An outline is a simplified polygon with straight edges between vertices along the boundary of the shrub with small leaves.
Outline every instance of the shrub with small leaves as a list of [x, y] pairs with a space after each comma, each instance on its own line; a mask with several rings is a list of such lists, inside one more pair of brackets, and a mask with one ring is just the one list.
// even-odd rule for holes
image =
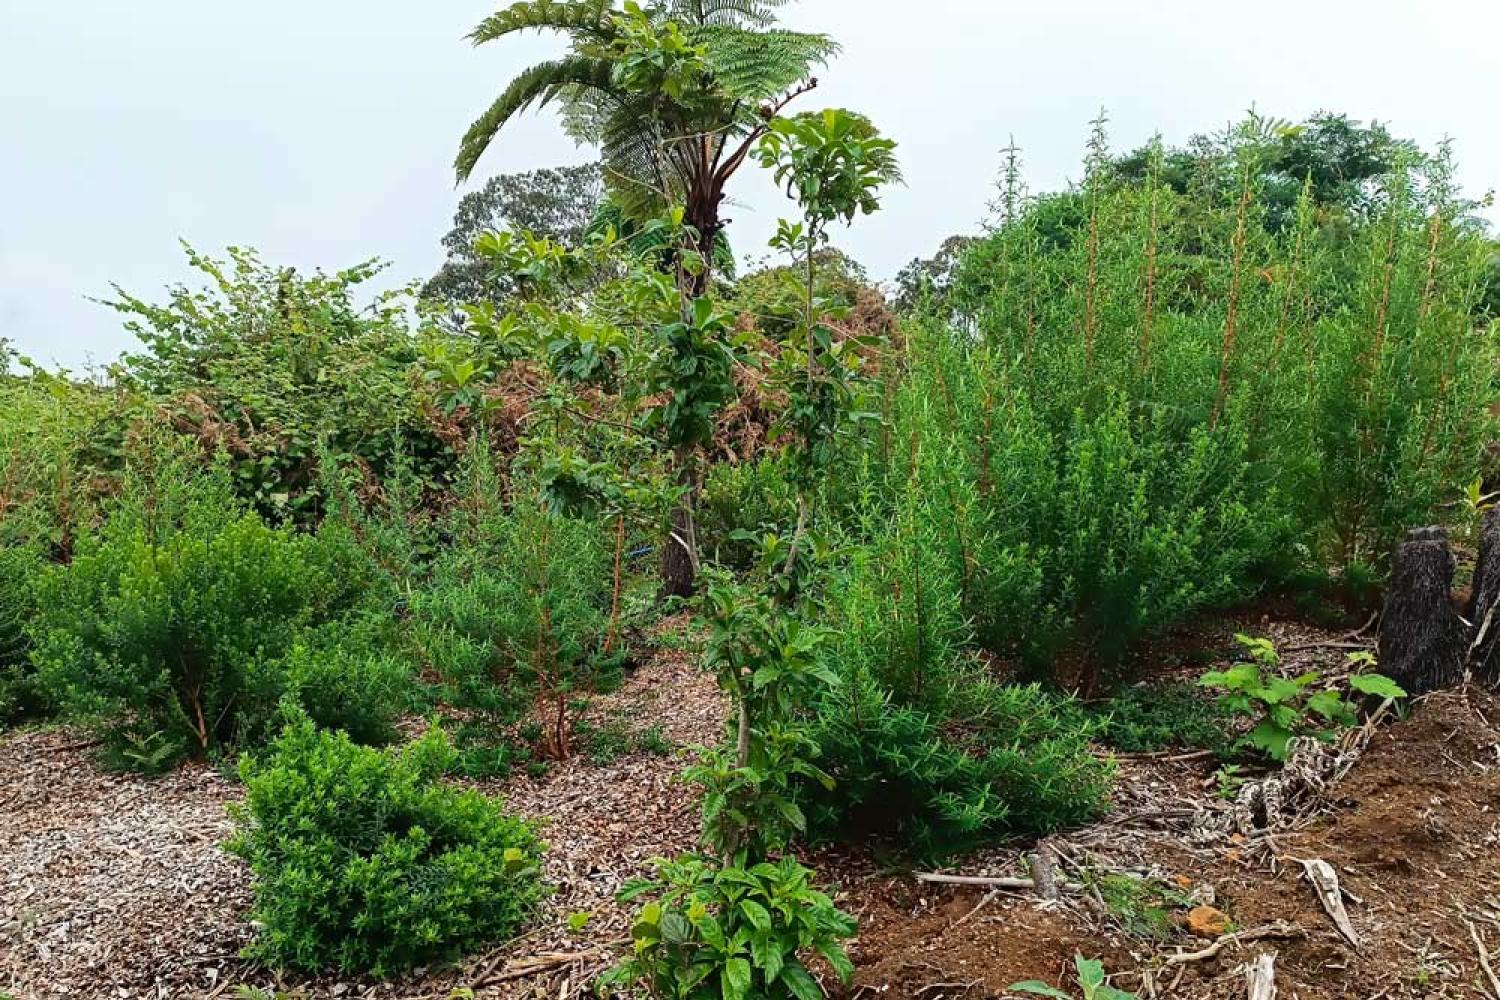
[[620, 892], [622, 901], [648, 897], [631, 930], [635, 951], [630, 959], [601, 978], [600, 986], [624, 989], [639, 987], [664, 1000], [817, 1000], [825, 994], [802, 960], [813, 954], [821, 956], [846, 985], [854, 970], [840, 942], [855, 934], [856, 920], [838, 909], [828, 895], [812, 887], [812, 872], [790, 857], [745, 868], [692, 854], [674, 860], [656, 859], [657, 879], [630, 883]]
[[[80, 538], [71, 564], [52, 568], [38, 583], [34, 659], [43, 691], [67, 714], [94, 727], [104, 741], [106, 759], [131, 767], [130, 750], [151, 741], [163, 750], [162, 763], [187, 754], [204, 758], [264, 727], [288, 687], [280, 667], [306, 629], [339, 620], [352, 609], [364, 586], [359, 566], [349, 561], [349, 553], [314, 536], [272, 527], [205, 487], [205, 496], [189, 499], [182, 517], [171, 522], [127, 508], [117, 511], [99, 532]], [[342, 680], [343, 696], [365, 697]]]
[[305, 716], [291, 720], [264, 757], [242, 759], [240, 773], [247, 786], [247, 803], [232, 810], [239, 827], [228, 848], [248, 861], [255, 876], [254, 919], [261, 928], [248, 953], [277, 967], [386, 975], [426, 962], [449, 958], [516, 933], [544, 894], [537, 866], [543, 846], [529, 824], [506, 813], [495, 799], [442, 785], [438, 779], [451, 763], [452, 750], [442, 731], [434, 729], [405, 749], [380, 750], [357, 746], [345, 734], [320, 731]]
[[1136, 684], [1123, 689], [1107, 700], [1089, 706], [1089, 711], [1101, 720], [1100, 742], [1126, 753], [1151, 753], [1173, 747], [1223, 749], [1228, 738], [1229, 713], [1223, 705], [1199, 689], [1184, 682], [1161, 685]]

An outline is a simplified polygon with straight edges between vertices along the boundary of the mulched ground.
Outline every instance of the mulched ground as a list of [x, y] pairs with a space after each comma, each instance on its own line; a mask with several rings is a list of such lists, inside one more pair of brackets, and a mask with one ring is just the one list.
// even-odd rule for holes
[[[1253, 852], [1232, 838], [1201, 835], [1203, 814], [1226, 808], [1211, 790], [1212, 761], [1162, 756], [1123, 760], [1112, 812], [1099, 824], [1051, 838], [1070, 877], [1080, 867], [1162, 878], [1213, 900], [1243, 929], [1285, 919], [1299, 925], [1301, 937], [1225, 949], [1216, 959], [1167, 965], [1167, 955], [1204, 946], [1181, 931], [1173, 940], [1149, 941], [1127, 935], [1087, 891], [1047, 903], [1023, 894], [925, 884], [863, 852], [821, 852], [810, 859], [862, 923], [851, 949], [859, 974], [844, 998], [993, 999], [1019, 978], [1060, 983], [1075, 951], [1104, 959], [1116, 985], [1148, 995], [1213, 1000], [1245, 997], [1244, 962], [1263, 950], [1275, 951], [1282, 1000], [1484, 997], [1477, 940], [1500, 957], [1500, 728], [1500, 702], [1481, 692], [1436, 695], [1379, 734], [1323, 816]], [[251, 894], [244, 866], [217, 847], [230, 830], [223, 806], [240, 794], [234, 782], [208, 768], [184, 768], [156, 781], [100, 773], [77, 733], [23, 731], [0, 739], [0, 989], [20, 1000], [232, 997], [241, 983], [285, 990], [290, 997], [446, 1000], [459, 987], [483, 998], [582, 997], [593, 975], [612, 961], [606, 944], [624, 936], [629, 916], [612, 895], [652, 857], [690, 848], [697, 836], [697, 806], [678, 757], [635, 753], [601, 766], [579, 756], [536, 779], [521, 776], [484, 786], [543, 823], [550, 846], [546, 876], [557, 887], [532, 933], [459, 969], [427, 970], [391, 983], [279, 980], [235, 957], [252, 932], [244, 921]], [[678, 745], [712, 742], [721, 735], [725, 701], [688, 652], [663, 650], [590, 710], [643, 728], [656, 723]], [[1284, 648], [1339, 639], [1341, 634], [1252, 616], [1163, 647], [1157, 674], [1193, 676], [1203, 667], [1189, 647], [1223, 649], [1235, 629], [1273, 635]], [[1329, 860], [1339, 872], [1362, 947], [1357, 951], [1340, 939], [1300, 875], [1299, 857]], [[983, 851], [952, 866], [963, 874], [1022, 875], [1025, 844]], [[1311, 645], [1288, 656], [1293, 668], [1338, 668], [1344, 649]], [[593, 914], [582, 934], [568, 930], [568, 915], [582, 910]]]

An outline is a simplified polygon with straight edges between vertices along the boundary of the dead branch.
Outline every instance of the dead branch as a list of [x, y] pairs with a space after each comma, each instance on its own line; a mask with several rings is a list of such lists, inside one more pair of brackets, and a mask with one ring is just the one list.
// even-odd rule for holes
[[1321, 905], [1341, 934], [1356, 951], [1361, 945], [1343, 902], [1337, 873], [1329, 863], [1321, 859], [1301, 859], [1304, 875], [1313, 888]]
[[1222, 935], [1211, 944], [1198, 951], [1167, 956], [1165, 960], [1166, 965], [1171, 966], [1210, 959], [1218, 955], [1222, 950], [1231, 945], [1241, 945], [1259, 940], [1271, 938], [1299, 938], [1305, 935], [1304, 929], [1299, 925], [1284, 921], [1277, 921], [1260, 927]]
[[1275, 1000], [1277, 992], [1275, 981], [1275, 969], [1276, 953], [1267, 951], [1246, 967], [1248, 1000]]
[[[918, 872], [913, 875], [918, 881], [930, 883], [977, 886], [999, 889], [1037, 891], [1036, 882], [1031, 878], [986, 876], [969, 876], [922, 872]], [[1063, 892], [1082, 892], [1085, 888], [1081, 883], [1059, 882], [1056, 887]]]
[[1497, 1000], [1500, 1000], [1500, 980], [1497, 976], [1490, 961], [1490, 955], [1474, 923], [1465, 917], [1463, 921], [1476, 948], [1480, 965], [1486, 976]]

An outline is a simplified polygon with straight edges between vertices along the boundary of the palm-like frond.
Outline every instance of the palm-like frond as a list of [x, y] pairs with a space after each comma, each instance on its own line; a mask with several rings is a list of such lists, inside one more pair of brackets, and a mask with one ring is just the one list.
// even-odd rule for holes
[[777, 30], [748, 30], [734, 26], [708, 25], [687, 31], [688, 38], [703, 47], [705, 58], [723, 90], [732, 97], [755, 101], [771, 98], [806, 79], [813, 67], [824, 63], [839, 51], [838, 44], [827, 35]]
[[776, 9], [785, 6], [788, 0], [672, 0], [668, 7], [669, 15], [684, 25], [746, 25], [754, 27], [766, 27], [773, 23]]
[[454, 166], [460, 180], [466, 179], [501, 127], [515, 115], [534, 105], [543, 106], [562, 95], [594, 90], [608, 90], [611, 85], [611, 64], [605, 60], [579, 56], [569, 56], [532, 66], [517, 75], [480, 118], [473, 123], [462, 140]]
[[615, 33], [610, 18], [614, 5], [613, 0], [520, 0], [485, 19], [468, 36], [476, 46], [514, 33], [529, 30], [547, 31], [553, 30], [571, 34], [579, 33], [592, 35], [602, 40], [613, 38]]

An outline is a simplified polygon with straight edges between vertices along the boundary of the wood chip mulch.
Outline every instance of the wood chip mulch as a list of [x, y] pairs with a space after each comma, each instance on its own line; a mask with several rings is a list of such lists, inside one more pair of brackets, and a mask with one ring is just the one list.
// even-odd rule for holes
[[[119, 1000], [231, 996], [239, 984], [285, 990], [295, 998], [446, 998], [454, 987], [473, 987], [481, 997], [526, 996], [527, 983], [501, 978], [517, 960], [543, 953], [572, 953], [626, 934], [629, 912], [613, 899], [622, 882], [645, 872], [647, 859], [693, 848], [698, 832], [696, 793], [680, 779], [682, 754], [630, 753], [602, 766], [580, 756], [551, 766], [540, 779], [520, 775], [480, 786], [540, 823], [547, 843], [546, 876], [553, 889], [536, 927], [524, 937], [457, 970], [421, 970], [406, 979], [383, 983], [325, 979], [284, 981], [237, 958], [253, 933], [245, 918], [252, 899], [248, 869], [220, 846], [233, 829], [224, 808], [243, 794], [237, 782], [204, 766], [183, 767], [157, 780], [104, 773], [91, 760], [92, 747], [78, 731], [25, 730], [0, 737], [0, 992], [21, 1000]], [[634, 730], [656, 725], [678, 747], [715, 742], [722, 735], [726, 701], [689, 652], [661, 650], [616, 692], [594, 699], [590, 717], [623, 719]], [[582, 933], [568, 929], [570, 914], [591, 914]], [[610, 954], [592, 955], [593, 967], [607, 966]]]

